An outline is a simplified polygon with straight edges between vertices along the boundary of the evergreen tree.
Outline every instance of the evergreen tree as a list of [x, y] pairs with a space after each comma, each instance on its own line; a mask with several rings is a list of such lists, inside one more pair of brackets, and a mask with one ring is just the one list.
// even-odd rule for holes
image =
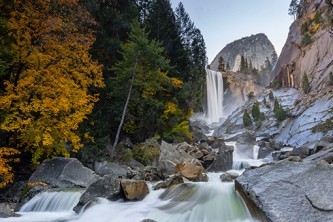
[[247, 109], [245, 109], [243, 115], [243, 122], [244, 126], [251, 126], [252, 124], [252, 120], [249, 114], [248, 113]]
[[291, 0], [291, 2], [289, 6], [288, 13], [290, 15], [294, 17], [294, 21], [296, 19], [298, 11], [299, 11], [299, 0]]
[[246, 63], [245, 59], [243, 55], [241, 55], [240, 71], [240, 72], [244, 72], [242, 73], [246, 72]]
[[306, 94], [310, 92], [310, 85], [306, 72], [302, 78], [302, 88], [304, 93]]
[[[113, 68], [116, 74], [113, 80], [112, 96], [117, 98], [118, 101], [122, 101], [123, 109], [119, 114], [121, 118], [116, 138], [118, 137], [120, 132], [124, 132], [137, 142], [142, 141], [157, 134], [164, 138], [166, 137], [171, 139], [180, 133], [189, 134], [186, 132], [180, 132], [179, 129], [186, 130], [187, 119], [186, 112], [178, 106], [178, 102], [174, 95], [182, 86], [182, 81], [168, 76], [168, 70], [170, 70], [169, 61], [163, 55], [163, 49], [160, 44], [154, 40], [149, 40], [148, 35], [144, 29], [140, 28], [138, 22], [134, 22], [132, 26], [132, 30], [130, 34], [130, 41], [123, 44], [121, 52], [123, 59], [118, 62]], [[114, 147], [117, 141], [116, 139]]]
[[268, 97], [269, 95], [269, 98], [272, 102], [274, 100], [274, 96], [272, 91], [270, 91]]
[[252, 107], [251, 114], [252, 114], [252, 118], [256, 121], [258, 121], [260, 118], [261, 113], [260, 110], [259, 103], [257, 102], [256, 101]]

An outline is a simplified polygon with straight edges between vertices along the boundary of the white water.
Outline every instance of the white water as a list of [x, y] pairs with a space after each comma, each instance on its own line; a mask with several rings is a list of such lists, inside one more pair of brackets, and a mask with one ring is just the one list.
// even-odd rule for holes
[[[77, 215], [71, 210], [73, 206], [67, 205], [68, 209], [61, 208], [65, 211], [59, 212], [20, 212], [21, 217], [3, 219], [3, 221], [28, 222], [64, 221], [81, 222], [122, 222], [127, 221], [134, 222], [138, 222], [144, 219], [153, 219], [159, 222], [213, 222], [217, 221], [240, 222], [248, 222], [253, 221], [243, 201], [235, 191], [233, 183], [222, 183], [219, 177], [220, 173], [211, 173], [209, 176], [209, 182], [188, 183], [176, 186], [169, 192], [163, 190], [153, 191], [151, 188], [149, 195], [142, 201], [135, 202], [111, 201], [102, 198], [93, 206], [85, 210], [83, 214]], [[54, 210], [59, 208], [51, 206], [53, 204], [47, 204], [41, 196], [51, 200], [54, 204], [59, 201], [52, 201], [58, 198], [62, 199], [61, 195], [50, 197], [54, 194], [45, 192], [37, 198], [44, 204], [36, 204], [37, 197], [28, 202], [27, 205], [34, 205], [33, 209], [43, 208], [46, 211]], [[43, 207], [39, 208], [37, 205], [42, 205]], [[72, 199], [70, 196], [68, 202]]]
[[219, 122], [223, 116], [223, 81], [222, 74], [219, 72], [211, 70], [206, 70], [206, 79], [207, 101], [207, 109], [205, 115], [205, 119], [208, 124]]
[[22, 206], [19, 212], [61, 212], [72, 211], [73, 207], [75, 207], [79, 201], [80, 197], [82, 193], [80, 192], [65, 192], [62, 191], [58, 192], [44, 192], [40, 193], [32, 198], [31, 200]]
[[[258, 159], [259, 146], [255, 145], [253, 147], [252, 151], [247, 153], [245, 153], [238, 149], [237, 144], [236, 142], [225, 142], [226, 145], [230, 145], [234, 147], [233, 156], [233, 169], [236, 170], [244, 170], [244, 168], [251, 166], [257, 166], [257, 167], [263, 164], [263, 163], [262, 159]], [[249, 154], [250, 152], [250, 156]]]

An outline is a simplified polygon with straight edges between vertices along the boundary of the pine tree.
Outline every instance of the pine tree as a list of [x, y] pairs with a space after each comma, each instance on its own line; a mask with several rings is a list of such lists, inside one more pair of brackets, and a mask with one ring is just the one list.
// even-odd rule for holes
[[261, 113], [260, 110], [259, 103], [257, 102], [256, 101], [252, 107], [252, 111], [251, 109], [252, 119], [253, 117], [254, 121], [258, 121], [260, 118]]
[[224, 60], [222, 56], [220, 56], [218, 62], [218, 70], [221, 72], [225, 72], [225, 67]]
[[299, 0], [291, 0], [291, 2], [289, 6], [288, 13], [290, 15], [294, 17], [294, 21], [296, 19], [298, 11], [299, 11]]
[[249, 114], [248, 113], [247, 109], [245, 109], [243, 115], [243, 122], [244, 126], [251, 126], [252, 124], [252, 120]]
[[269, 98], [272, 102], [274, 100], [274, 96], [272, 91], [270, 91], [269, 94]]
[[245, 59], [243, 55], [241, 55], [240, 71], [240, 72], [244, 72], [242, 73], [246, 72], [246, 63]]

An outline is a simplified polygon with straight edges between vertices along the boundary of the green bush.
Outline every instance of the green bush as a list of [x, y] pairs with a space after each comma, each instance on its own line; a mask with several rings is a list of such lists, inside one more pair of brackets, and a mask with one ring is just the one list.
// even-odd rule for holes
[[281, 86], [279, 81], [278, 80], [274, 80], [271, 85], [273, 86], [271, 87], [275, 90], [279, 89]]
[[287, 113], [279, 103], [277, 99], [275, 99], [274, 102], [274, 106], [273, 111], [275, 114], [275, 116], [278, 121], [282, 121], [286, 119], [288, 116], [288, 114]]
[[314, 18], [314, 22], [317, 24], [319, 24], [321, 21], [321, 15], [319, 11], [317, 11]]
[[302, 46], [306, 46], [310, 44], [311, 44], [312, 40], [310, 35], [309, 34], [305, 34], [302, 40], [302, 44], [301, 42]]
[[249, 100], [250, 99], [254, 97], [254, 92], [252, 91], [250, 92], [249, 92], [247, 96]]
[[261, 116], [259, 104], [257, 101], [252, 107], [251, 113], [252, 115], [252, 119], [253, 117], [254, 121], [258, 121], [260, 118], [260, 114]]
[[308, 78], [306, 72], [302, 78], [302, 80], [301, 85], [304, 93], [306, 94], [310, 92], [310, 86]]
[[309, 21], [304, 22], [301, 26], [301, 32], [303, 36], [308, 30], [309, 25]]
[[252, 120], [250, 116], [247, 111], [247, 109], [244, 110], [243, 118], [243, 122], [244, 126], [251, 126], [252, 124]]

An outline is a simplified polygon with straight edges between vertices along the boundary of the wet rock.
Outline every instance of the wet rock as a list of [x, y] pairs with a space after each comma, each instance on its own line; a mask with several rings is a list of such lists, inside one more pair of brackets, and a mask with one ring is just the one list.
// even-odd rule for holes
[[287, 221], [291, 222], [306, 221], [333, 221], [333, 195], [327, 195], [333, 192], [333, 188], [332, 184], [333, 178], [333, 167], [326, 162], [322, 161], [315, 162], [313, 161], [299, 162], [283, 161], [278, 163], [268, 165], [251, 170], [247, 170], [239, 177], [235, 180], [236, 188], [246, 202], [251, 212], [262, 221], [267, 221], [282, 222]]
[[[226, 171], [232, 169], [233, 159], [233, 150], [234, 150], [232, 146], [228, 146], [223, 143], [221, 143], [221, 146], [220, 146], [217, 154], [215, 154], [215, 157], [212, 163], [207, 169], [208, 171], [213, 172], [217, 172]], [[213, 155], [209, 156], [212, 157]]]
[[228, 172], [221, 174], [220, 178], [222, 182], [233, 182], [239, 175], [236, 173], [231, 172]]
[[102, 177], [97, 175], [91, 170], [83, 166], [81, 162], [74, 158], [68, 158], [56, 157], [49, 160], [43, 162], [32, 175], [29, 180], [29, 183], [40, 182], [46, 183], [52, 187], [66, 188], [75, 187], [87, 187]]
[[208, 181], [208, 179], [206, 175], [204, 174], [204, 170], [201, 164], [182, 163], [183, 164], [177, 164], [176, 167], [176, 172], [180, 174], [189, 180], [194, 181]]
[[262, 159], [269, 155], [270, 154], [274, 151], [275, 151], [275, 149], [267, 147], [260, 147], [259, 150], [258, 155], [258, 159]]
[[11, 217], [15, 216], [15, 210], [14, 212], [15, 207], [15, 203], [9, 202], [3, 202], [5, 203], [0, 203], [0, 218], [4, 218]]
[[94, 169], [95, 173], [101, 176], [109, 175], [113, 175], [119, 178], [128, 178], [128, 177], [131, 173], [128, 167], [129, 166], [122, 165], [118, 165], [118, 164], [105, 161], [101, 162], [95, 162], [94, 167]]
[[141, 180], [140, 181], [134, 180], [124, 179], [120, 181], [121, 187], [125, 195], [126, 200], [140, 200], [144, 199], [149, 192], [148, 187], [145, 181]]
[[78, 213], [82, 208], [83, 207], [90, 202], [96, 200], [96, 198], [101, 197], [106, 198], [110, 200], [118, 200], [124, 197], [122, 194], [120, 184], [120, 180], [116, 177], [112, 175], [107, 175], [90, 185], [86, 191], [84, 192], [80, 198], [79, 203], [74, 207], [74, 211]]
[[253, 148], [255, 144], [256, 146], [256, 139], [253, 133], [254, 132], [246, 131], [238, 138], [236, 143], [237, 149], [245, 157], [249, 158], [249, 159], [253, 158]]
[[156, 184], [153, 188], [153, 190], [164, 189], [170, 187], [174, 185], [176, 185], [184, 183], [184, 179], [183, 178], [180, 174], [175, 174], [177, 175], [174, 175], [169, 178], [165, 181], [160, 182]]

